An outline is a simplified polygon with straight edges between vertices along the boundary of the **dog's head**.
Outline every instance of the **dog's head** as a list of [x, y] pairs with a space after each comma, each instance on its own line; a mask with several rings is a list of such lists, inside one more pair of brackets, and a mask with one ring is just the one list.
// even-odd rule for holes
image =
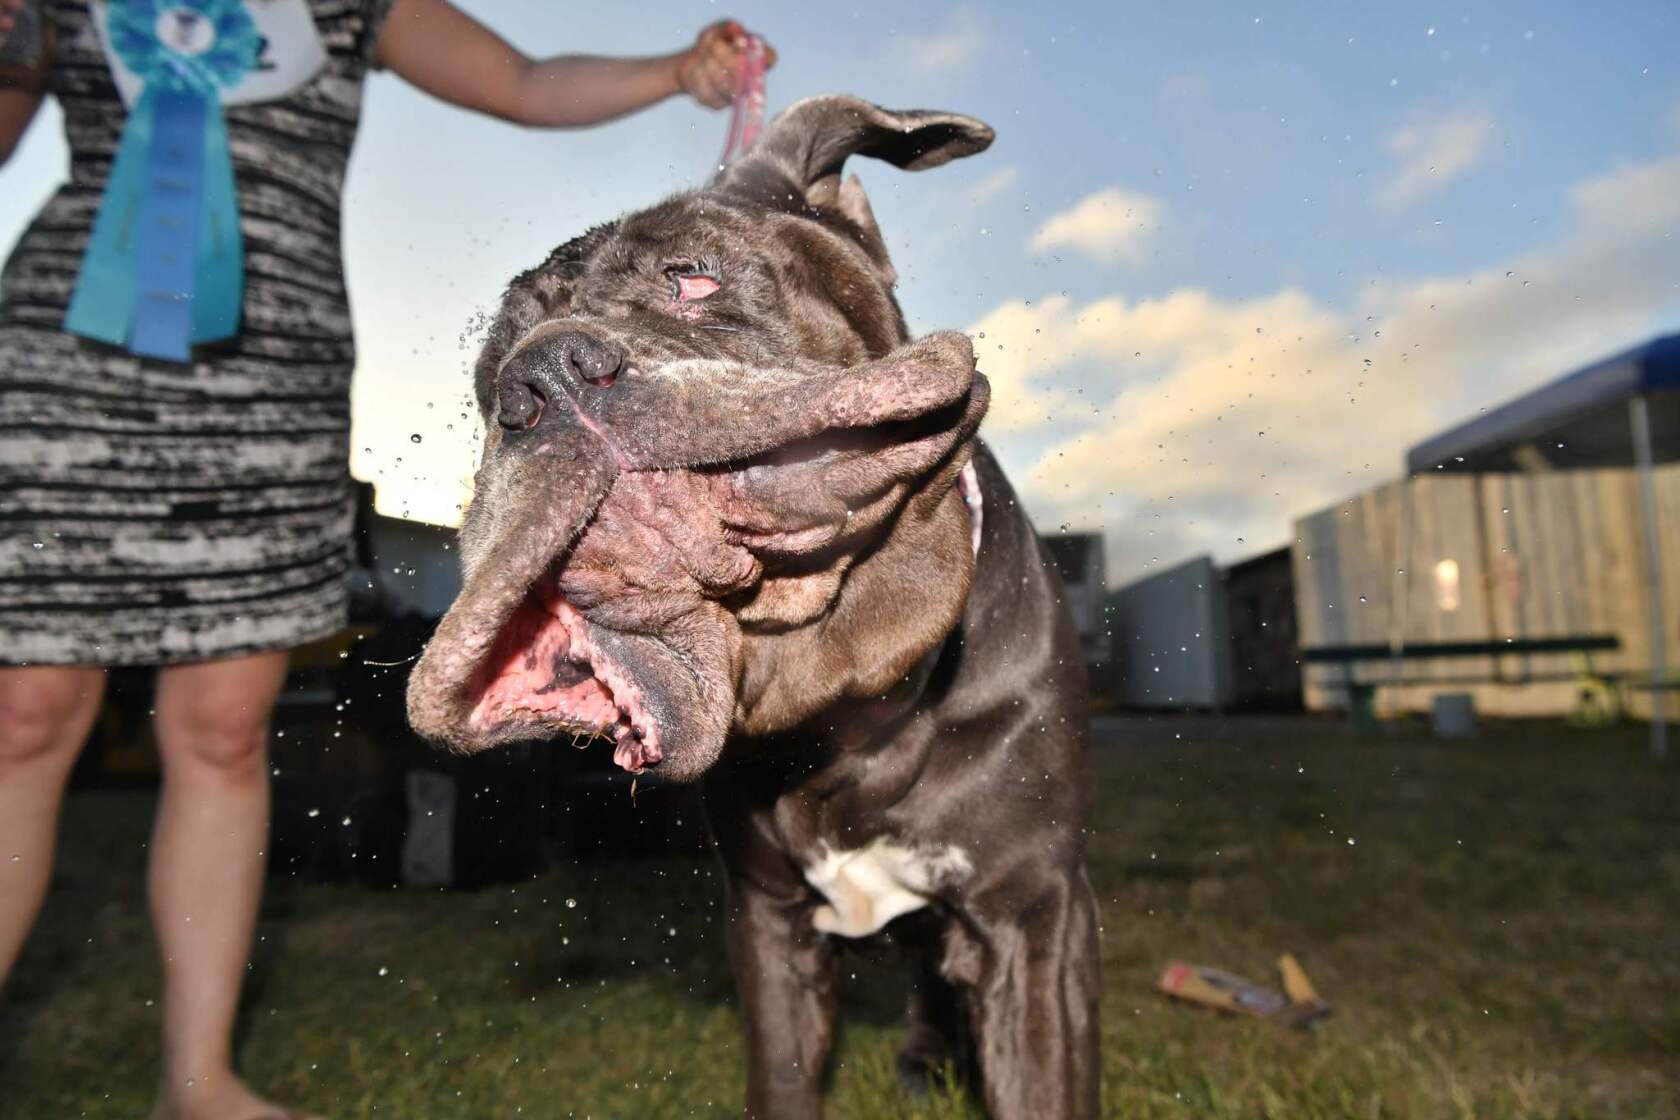
[[993, 135], [981, 122], [949, 113], [888, 111], [849, 97], [801, 101], [774, 119], [753, 150], [709, 185], [585, 234], [512, 283], [476, 367], [476, 391], [488, 435], [461, 537], [464, 587], [411, 677], [409, 719], [420, 733], [467, 751], [521, 738], [611, 737], [619, 765], [690, 779], [715, 762], [731, 727], [759, 733], [791, 727], [840, 697], [880, 695], [955, 623], [972, 569], [964, 510], [953, 486], [988, 400], [966, 337], [944, 334], [908, 343], [884, 243], [857, 179], [841, 179], [846, 158], [865, 154], [916, 171], [985, 149]]

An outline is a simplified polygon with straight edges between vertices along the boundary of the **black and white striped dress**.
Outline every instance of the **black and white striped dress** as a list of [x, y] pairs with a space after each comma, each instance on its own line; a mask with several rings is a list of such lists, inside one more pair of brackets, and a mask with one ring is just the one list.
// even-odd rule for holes
[[349, 388], [355, 352], [339, 251], [341, 190], [374, 40], [390, 0], [308, 0], [328, 61], [309, 83], [280, 100], [226, 108], [246, 254], [243, 330], [234, 340], [198, 347], [192, 365], [150, 361], [64, 333], [61, 325], [126, 116], [84, 0], [47, 0], [58, 46], [49, 89], [64, 111], [71, 175], [23, 235], [0, 280], [0, 664], [167, 664], [291, 648], [344, 625], [353, 519], [348, 467]]

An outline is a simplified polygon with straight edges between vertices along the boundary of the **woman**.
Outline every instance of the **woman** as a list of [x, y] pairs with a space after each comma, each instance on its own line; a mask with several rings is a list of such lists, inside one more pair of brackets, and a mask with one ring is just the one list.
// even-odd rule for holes
[[[744, 30], [729, 21], [705, 28], [691, 48], [665, 57], [529, 59], [445, 0], [245, 0], [242, 25], [265, 83], [247, 100], [232, 86], [221, 94], [242, 236], [244, 293], [237, 335], [195, 346], [187, 363], [158, 360], [69, 333], [64, 325], [125, 123], [124, 54], [103, 16], [133, 18], [200, 51], [200, 14], [236, 1], [43, 0], [55, 48], [27, 80], [0, 91], [0, 165], [9, 157], [47, 92], [61, 102], [71, 154], [71, 176], [19, 241], [0, 286], [0, 982], [14, 963], [47, 889], [61, 796], [74, 759], [98, 712], [107, 665], [159, 665], [154, 722], [165, 776], [150, 855], [150, 902], [164, 966], [164, 1069], [155, 1117], [185, 1120], [278, 1120], [288, 1114], [256, 1096], [233, 1073], [230, 1036], [259, 901], [268, 824], [266, 732], [291, 649], [343, 626], [351, 510], [348, 473], [349, 383], [355, 357], [339, 256], [339, 198], [367, 70], [383, 66], [444, 101], [536, 127], [579, 127], [612, 120], [682, 92], [713, 109], [729, 102]], [[25, 0], [0, 0], [1, 38]]]

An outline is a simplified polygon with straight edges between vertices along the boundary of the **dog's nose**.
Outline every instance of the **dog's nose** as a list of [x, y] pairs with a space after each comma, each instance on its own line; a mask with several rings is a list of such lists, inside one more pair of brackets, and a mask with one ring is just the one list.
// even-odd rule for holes
[[625, 355], [623, 349], [580, 331], [564, 331], [548, 337], [542, 344], [549, 357], [558, 363], [564, 373], [580, 381], [603, 388], [611, 385], [624, 365]]
[[499, 375], [497, 387], [497, 421], [505, 430], [518, 431], [533, 429], [543, 418], [552, 393], [565, 391], [555, 380], [569, 381], [578, 388], [587, 385], [603, 388], [610, 387], [624, 366], [625, 354], [621, 348], [580, 331], [561, 331], [536, 341], [509, 359]]
[[522, 431], [535, 427], [541, 418], [546, 404], [546, 398], [539, 388], [518, 378], [503, 378], [497, 389], [497, 419], [500, 426], [509, 431]]

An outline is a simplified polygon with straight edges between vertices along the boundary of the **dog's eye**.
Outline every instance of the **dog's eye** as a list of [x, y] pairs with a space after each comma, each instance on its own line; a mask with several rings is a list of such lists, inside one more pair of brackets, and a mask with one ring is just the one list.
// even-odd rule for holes
[[708, 270], [697, 268], [674, 268], [668, 271], [672, 286], [671, 297], [675, 302], [691, 302], [705, 299], [721, 289], [721, 283], [718, 277]]
[[715, 278], [703, 275], [684, 275], [677, 278], [678, 300], [683, 302], [704, 299], [719, 290], [720, 284]]

